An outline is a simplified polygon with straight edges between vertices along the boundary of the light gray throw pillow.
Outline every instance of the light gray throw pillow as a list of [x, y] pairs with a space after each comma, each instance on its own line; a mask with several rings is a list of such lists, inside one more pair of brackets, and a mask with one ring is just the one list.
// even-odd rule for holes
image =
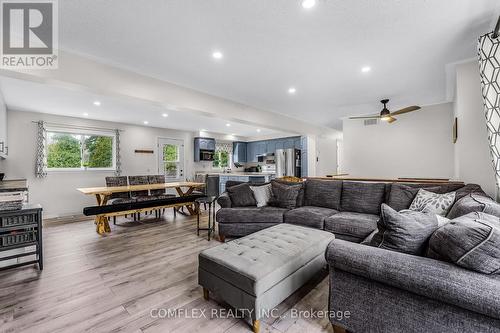
[[272, 186], [270, 182], [269, 184], [258, 186], [250, 186], [250, 189], [253, 191], [254, 197], [257, 203], [257, 207], [260, 207], [267, 206], [272, 196]]
[[435, 259], [452, 262], [462, 267], [486, 274], [500, 274], [500, 218], [480, 212], [473, 212], [466, 215], [454, 219], [436, 231], [431, 237], [429, 243], [428, 256]]
[[382, 204], [381, 209], [381, 218], [378, 223], [378, 230], [371, 240], [369, 245], [399, 252], [417, 255], [422, 255], [427, 247], [428, 239], [438, 227], [438, 221], [435, 214], [426, 213], [408, 210], [403, 210], [398, 212], [386, 204]]
[[409, 208], [410, 210], [428, 213], [432, 213], [444, 216], [448, 213], [455, 200], [455, 192], [451, 192], [442, 194], [433, 193], [424, 189], [420, 189], [417, 194], [415, 198]]

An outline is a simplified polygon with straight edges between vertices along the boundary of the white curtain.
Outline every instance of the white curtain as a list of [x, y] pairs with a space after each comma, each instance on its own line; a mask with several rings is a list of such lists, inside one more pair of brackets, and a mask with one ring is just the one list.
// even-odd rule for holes
[[497, 198], [499, 198], [500, 170], [500, 76], [500, 41], [498, 36], [493, 33], [489, 33], [479, 38], [479, 44], [478, 51], [480, 70], [481, 82], [481, 86], [484, 104], [484, 109], [487, 127], [491, 155], [496, 178]]
[[47, 175], [47, 167], [46, 144], [46, 127], [44, 121], [37, 121], [37, 137], [36, 148], [35, 171], [35, 176], [38, 178], [45, 178]]
[[121, 162], [120, 143], [120, 130], [116, 129], [115, 131], [115, 135], [116, 155], [116, 167], [115, 174], [116, 176], [120, 176], [122, 172], [121, 166]]

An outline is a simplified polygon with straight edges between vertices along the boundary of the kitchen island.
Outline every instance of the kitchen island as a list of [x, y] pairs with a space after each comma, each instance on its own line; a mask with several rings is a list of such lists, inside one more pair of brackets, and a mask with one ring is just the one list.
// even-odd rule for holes
[[210, 175], [219, 175], [219, 193], [222, 194], [226, 189], [226, 181], [234, 181], [256, 183], [263, 183], [268, 182], [275, 178], [275, 172], [242, 172], [220, 173], [213, 173], [207, 173]]

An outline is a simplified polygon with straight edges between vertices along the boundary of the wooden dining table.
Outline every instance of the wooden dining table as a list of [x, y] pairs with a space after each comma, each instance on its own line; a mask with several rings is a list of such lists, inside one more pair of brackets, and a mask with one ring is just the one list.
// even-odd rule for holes
[[[98, 207], [101, 206], [107, 205], [109, 200], [113, 193], [118, 193], [140, 191], [145, 191], [165, 189], [175, 189], [179, 196], [187, 196], [193, 193], [194, 190], [205, 188], [205, 183], [195, 182], [189, 182], [174, 182], [154, 184], [135, 185], [108, 187], [107, 186], [101, 187], [77, 188], [78, 191], [86, 195], [92, 195], [96, 197]], [[104, 216], [96, 216], [95, 221], [97, 233], [102, 235], [111, 231], [108, 221], [108, 218]], [[190, 205], [184, 205], [190, 215], [195, 215], [197, 214], [194, 208]], [[181, 207], [175, 207], [181, 214], [182, 212], [178, 210]]]

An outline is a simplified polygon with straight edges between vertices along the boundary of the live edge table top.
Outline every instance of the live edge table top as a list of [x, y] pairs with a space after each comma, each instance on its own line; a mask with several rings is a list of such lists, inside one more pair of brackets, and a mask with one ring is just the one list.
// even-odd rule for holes
[[205, 183], [193, 182], [169, 182], [171, 183], [152, 184], [138, 185], [134, 185], [111, 187], [100, 187], [80, 188], [76, 189], [86, 195], [108, 194], [124, 192], [135, 191], [155, 190], [159, 189], [176, 188], [180, 188], [184, 187], [191, 188], [201, 188], [205, 186]]

